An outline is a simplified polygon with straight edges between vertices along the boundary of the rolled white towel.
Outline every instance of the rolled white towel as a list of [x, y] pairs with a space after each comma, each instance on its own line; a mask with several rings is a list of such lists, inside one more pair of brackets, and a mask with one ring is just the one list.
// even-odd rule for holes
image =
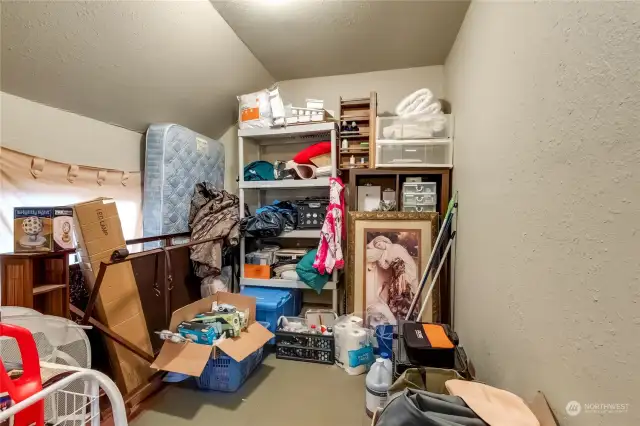
[[416, 91], [403, 99], [398, 105], [396, 109], [396, 115], [405, 118], [415, 118], [420, 121], [425, 120], [425, 116], [434, 115], [438, 115], [442, 113], [441, 104], [438, 100], [434, 98], [433, 94], [430, 90], [425, 88]]
[[433, 93], [427, 87], [416, 91], [404, 98], [397, 106], [395, 111], [397, 116], [403, 116], [416, 113], [425, 108], [433, 102], [434, 98]]

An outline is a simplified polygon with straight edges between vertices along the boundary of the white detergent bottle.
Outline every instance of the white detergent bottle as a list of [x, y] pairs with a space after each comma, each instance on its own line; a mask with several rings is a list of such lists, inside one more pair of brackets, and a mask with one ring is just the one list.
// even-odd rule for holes
[[378, 408], [384, 408], [387, 400], [387, 392], [392, 383], [392, 371], [386, 366], [383, 358], [378, 358], [371, 368], [366, 377], [366, 397], [365, 395], [366, 412], [369, 417], [373, 417], [373, 415]]
[[380, 356], [383, 360], [385, 367], [387, 367], [389, 371], [393, 373], [393, 367], [392, 362], [387, 352], [382, 352], [381, 351]]

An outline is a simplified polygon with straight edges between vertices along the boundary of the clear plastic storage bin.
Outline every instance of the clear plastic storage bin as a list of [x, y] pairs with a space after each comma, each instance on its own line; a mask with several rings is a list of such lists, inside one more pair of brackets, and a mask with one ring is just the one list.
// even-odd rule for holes
[[406, 192], [403, 196], [403, 206], [420, 206], [436, 204], [436, 193], [416, 194], [406, 194]]
[[452, 140], [438, 141], [390, 141], [376, 140], [376, 167], [452, 167]]
[[407, 182], [403, 184], [403, 194], [425, 194], [429, 193], [434, 194], [435, 198], [436, 190], [436, 182]]
[[411, 206], [403, 206], [403, 211], [406, 212], [436, 212], [436, 204], [431, 205]]
[[450, 139], [453, 135], [453, 117], [449, 114], [430, 115], [429, 114], [413, 116], [408, 118], [396, 116], [384, 117], [377, 117], [377, 138], [381, 140], [411, 140], [434, 139]]

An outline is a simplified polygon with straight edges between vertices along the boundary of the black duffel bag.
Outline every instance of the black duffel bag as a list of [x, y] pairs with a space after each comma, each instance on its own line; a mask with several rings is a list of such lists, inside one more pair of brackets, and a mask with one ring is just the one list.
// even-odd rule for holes
[[271, 238], [279, 236], [284, 231], [285, 221], [283, 215], [278, 212], [272, 211], [264, 211], [256, 215], [244, 219], [241, 228], [248, 234], [256, 238]]

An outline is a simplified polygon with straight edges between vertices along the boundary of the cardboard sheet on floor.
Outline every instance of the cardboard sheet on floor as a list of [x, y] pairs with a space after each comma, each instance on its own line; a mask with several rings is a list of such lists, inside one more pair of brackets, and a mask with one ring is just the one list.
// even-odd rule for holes
[[182, 321], [188, 321], [194, 318], [196, 314], [210, 311], [213, 302], [235, 305], [238, 310], [249, 310], [249, 324], [246, 331], [242, 331], [239, 337], [223, 339], [210, 345], [191, 343], [193, 342], [179, 343], [165, 341], [157, 357], [150, 366], [159, 370], [185, 374], [192, 376], [200, 376], [210, 358], [217, 358], [220, 350], [236, 361], [241, 361], [257, 350], [274, 337], [272, 333], [255, 320], [256, 314], [256, 298], [232, 293], [218, 292], [216, 294], [192, 303], [177, 310], [171, 315], [170, 330], [174, 332]]
[[[149, 354], [153, 354], [150, 340], [134, 274], [129, 261], [107, 267], [95, 307], [97, 314], [93, 314], [99, 321]], [[81, 268], [88, 286], [92, 289], [102, 261], [108, 262], [114, 250], [126, 247], [121, 224], [114, 200], [105, 197], [73, 205], [75, 226]], [[106, 344], [116, 381], [122, 393], [127, 393], [144, 384], [153, 372], [149, 363], [110, 338], [105, 338]]]

